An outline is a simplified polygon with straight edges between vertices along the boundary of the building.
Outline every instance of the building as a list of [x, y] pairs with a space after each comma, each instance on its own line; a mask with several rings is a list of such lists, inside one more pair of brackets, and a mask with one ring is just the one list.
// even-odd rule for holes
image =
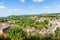
[[2, 35], [6, 29], [10, 27], [10, 24], [8, 23], [0, 23], [0, 34]]
[[56, 29], [56, 28], [60, 26], [60, 20], [54, 19], [56, 20], [51, 20], [49, 23], [51, 27], [49, 29], [49, 33], [53, 32], [54, 34], [54, 32]]
[[39, 33], [40, 30], [39, 30], [34, 27], [26, 27], [25, 30], [27, 32], [38, 33]]

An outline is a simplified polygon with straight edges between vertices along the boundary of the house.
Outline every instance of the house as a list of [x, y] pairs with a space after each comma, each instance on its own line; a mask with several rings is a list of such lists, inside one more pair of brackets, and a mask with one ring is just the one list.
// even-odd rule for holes
[[38, 33], [39, 33], [40, 30], [39, 30], [34, 27], [26, 27], [25, 30], [27, 32]]
[[30, 16], [31, 19], [36, 19], [38, 17], [36, 16]]
[[41, 18], [37, 18], [36, 21], [37, 22], [44, 22], [45, 19], [46, 21], [46, 18], [42, 17]]
[[35, 28], [33, 27], [27, 27], [24, 29], [28, 32], [31, 32], [35, 30]]
[[0, 23], [0, 34], [3, 34], [6, 29], [10, 27], [10, 24], [8, 23]]
[[43, 34], [43, 35], [47, 33], [48, 33], [49, 29], [43, 28], [39, 33]]
[[58, 19], [52, 20], [48, 23], [52, 25], [50, 25], [51, 27], [49, 29], [49, 33], [53, 32], [54, 34], [54, 32], [56, 29], [56, 28], [60, 26], [60, 19], [57, 20]]

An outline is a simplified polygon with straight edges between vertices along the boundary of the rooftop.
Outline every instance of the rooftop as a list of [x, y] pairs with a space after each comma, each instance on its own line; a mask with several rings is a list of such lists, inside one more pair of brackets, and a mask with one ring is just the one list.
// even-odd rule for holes
[[8, 23], [0, 23], [0, 29], [4, 29], [9, 27], [11, 25]]

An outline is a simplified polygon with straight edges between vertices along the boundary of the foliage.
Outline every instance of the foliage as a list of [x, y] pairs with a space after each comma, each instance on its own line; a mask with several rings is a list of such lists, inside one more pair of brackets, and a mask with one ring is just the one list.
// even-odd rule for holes
[[[26, 40], [24, 39], [28, 38], [28, 40], [59, 40], [60, 38], [60, 28], [56, 28], [58, 29], [54, 32], [56, 33], [51, 33], [50, 36], [46, 37], [43, 36], [45, 35], [34, 33], [29, 33], [25, 34], [27, 33], [23, 31], [25, 30], [21, 29], [24, 28], [28, 26], [32, 27], [36, 27], [35, 28], [40, 30], [44, 28], [49, 28], [48, 24], [49, 22], [50, 19], [51, 20], [55, 18], [56, 19], [60, 18], [60, 16], [57, 15], [60, 15], [58, 12], [58, 14], [56, 13], [54, 14], [48, 14], [34, 15], [24, 15], [20, 16], [12, 15], [8, 17], [0, 17], [0, 22], [9, 22], [11, 24], [17, 24], [14, 26], [19, 25], [19, 27], [14, 27], [8, 28], [5, 32], [5, 33], [7, 36], [8, 37], [12, 40]], [[45, 22], [35, 22], [37, 21], [35, 20], [39, 18], [45, 18], [47, 19], [43, 21]], [[2, 40], [2, 36], [0, 36], [0, 40]], [[34, 19], [35, 16], [37, 16], [37, 18]], [[20, 28], [21, 25], [22, 28]], [[48, 18], [49, 20], [47, 20]], [[31, 17], [33, 18], [30, 18]]]
[[[44, 36], [41, 34], [35, 33], [31, 33], [30, 31], [29, 35], [28, 39], [29, 37], [29, 40], [43, 40]], [[28, 36], [28, 35], [27, 34], [27, 36]]]
[[1, 34], [0, 36], [0, 40], [3, 40], [3, 36]]
[[26, 33], [21, 29], [23, 28], [16, 27], [12, 27], [14, 28], [10, 28], [5, 31], [6, 35], [12, 40], [20, 40], [21, 38], [21, 40], [25, 39]]

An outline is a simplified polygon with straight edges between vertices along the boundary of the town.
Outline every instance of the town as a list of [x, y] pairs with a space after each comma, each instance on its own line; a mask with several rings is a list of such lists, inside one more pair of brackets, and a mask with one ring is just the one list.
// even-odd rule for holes
[[[8, 40], [8, 39], [6, 39], [7, 38], [7, 36], [12, 39], [11, 37], [13, 36], [15, 37], [18, 38], [18, 37], [16, 37], [16, 36], [18, 36], [18, 34], [22, 36], [22, 35], [26, 35], [26, 36], [24, 36], [25, 38], [24, 40], [31, 40], [29, 38], [30, 35], [32, 37], [33, 34], [33, 36], [37, 34], [40, 35], [40, 36], [43, 35], [44, 38], [46, 37], [47, 38], [47, 37], [50, 37], [50, 35], [53, 35], [53, 34], [57, 35], [57, 34], [54, 34], [58, 32], [58, 37], [57, 37], [58, 40], [60, 38], [59, 32], [60, 33], [60, 17], [59, 16], [56, 16], [54, 13], [53, 15], [55, 15], [55, 16], [49, 16], [49, 15], [52, 15], [52, 14], [45, 14], [45, 15], [24, 15], [24, 16], [15, 16], [13, 15], [13, 16], [5, 17], [5, 18], [3, 18], [2, 17], [0, 18], [0, 35], [3, 35], [4, 39]], [[51, 40], [54, 40], [54, 38], [51, 38]], [[45, 40], [42, 38], [42, 39], [40, 38], [41, 40]], [[22, 34], [19, 34], [19, 33], [22, 33]], [[10, 33], [12, 34], [10, 35]], [[39, 40], [38, 38], [37, 39]], [[19, 28], [21, 28], [19, 29]], [[20, 31], [20, 30], [22, 30]], [[16, 33], [18, 33], [16, 34]], [[30, 34], [30, 33], [32, 33]], [[48, 16], [47, 16], [48, 15]], [[16, 28], [15, 27], [16, 27]], [[14, 28], [15, 28], [15, 29]], [[23, 32], [24, 31], [24, 32]], [[25, 34], [24, 33], [25, 33]], [[9, 35], [9, 36], [8, 35]], [[14, 36], [15, 35], [15, 36]], [[10, 37], [9, 36], [10, 36]], [[21, 37], [22, 38], [22, 37]], [[20, 38], [19, 38], [20, 39]], [[17, 39], [16, 40], [17, 40]], [[46, 40], [47, 40], [47, 39]]]

